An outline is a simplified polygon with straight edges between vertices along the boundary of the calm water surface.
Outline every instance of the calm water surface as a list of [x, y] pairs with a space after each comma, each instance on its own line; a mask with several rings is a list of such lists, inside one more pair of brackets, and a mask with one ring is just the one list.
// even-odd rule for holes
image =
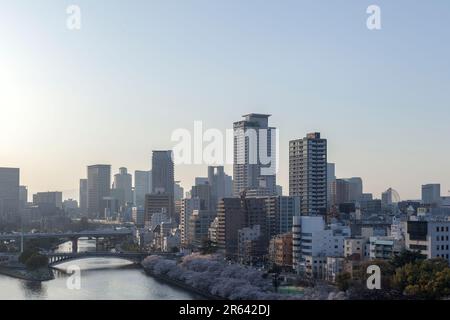
[[[118, 259], [105, 259], [93, 258], [69, 262], [59, 265], [59, 269], [64, 270], [71, 265], [78, 265], [81, 269], [81, 290], [70, 290], [67, 286], [68, 275], [63, 272], [55, 272], [55, 279], [47, 282], [31, 282], [0, 275], [0, 299], [39, 299], [62, 300], [103, 300], [107, 299], [118, 300], [164, 300], [199, 299], [199, 297], [176, 287], [171, 286], [147, 276], [143, 270], [132, 266], [129, 262]], [[95, 241], [80, 240], [79, 251], [86, 251], [95, 250]], [[62, 252], [71, 250], [69, 242], [60, 246], [58, 250]]]

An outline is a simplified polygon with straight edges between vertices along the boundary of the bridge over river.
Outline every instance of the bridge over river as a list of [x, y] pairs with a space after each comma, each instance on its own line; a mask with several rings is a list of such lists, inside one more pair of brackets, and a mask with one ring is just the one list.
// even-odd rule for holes
[[18, 241], [32, 239], [59, 239], [63, 240], [66, 239], [72, 242], [72, 252], [77, 254], [78, 250], [78, 240], [81, 238], [89, 238], [93, 239], [106, 238], [119, 238], [128, 237], [133, 235], [133, 231], [129, 229], [109, 229], [105, 230], [93, 230], [77, 232], [55, 233], [28, 233], [0, 234], [0, 241], [8, 241], [13, 240]]
[[147, 257], [154, 254], [161, 256], [165, 256], [175, 258], [177, 254], [169, 253], [157, 252], [153, 253], [131, 252], [100, 252], [94, 251], [96, 252], [65, 253], [48, 253], [44, 254], [49, 258], [49, 266], [54, 266], [68, 261], [84, 259], [89, 258], [117, 258], [130, 261], [137, 264], [140, 263]]

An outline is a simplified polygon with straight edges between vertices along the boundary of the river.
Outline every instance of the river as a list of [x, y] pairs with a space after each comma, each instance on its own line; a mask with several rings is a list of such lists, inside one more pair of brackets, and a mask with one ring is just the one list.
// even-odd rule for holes
[[[199, 299], [201, 298], [184, 290], [166, 284], [146, 275], [142, 269], [133, 266], [129, 262], [118, 259], [105, 259], [93, 258], [69, 262], [59, 265], [58, 269], [65, 270], [70, 266], [75, 264], [81, 268], [81, 289], [69, 289], [67, 285], [69, 276], [63, 272], [55, 272], [55, 279], [47, 282], [31, 282], [0, 275], [0, 300], [21, 300], [25, 299], [42, 300], [184, 300]], [[79, 240], [79, 252], [95, 250], [95, 241]], [[69, 242], [59, 246], [58, 252], [62, 252], [71, 250]]]

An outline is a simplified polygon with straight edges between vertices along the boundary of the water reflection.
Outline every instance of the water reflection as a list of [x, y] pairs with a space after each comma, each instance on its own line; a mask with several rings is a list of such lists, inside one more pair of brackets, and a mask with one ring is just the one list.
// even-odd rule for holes
[[[144, 271], [127, 261], [118, 259], [91, 258], [87, 259], [70, 261], [60, 264], [54, 272], [55, 279], [47, 282], [33, 282], [16, 279], [0, 275], [0, 299], [14, 299], [69, 300], [181, 300], [199, 299], [201, 298], [188, 292], [158, 281], [146, 275]], [[70, 275], [65, 272], [70, 265], [78, 265], [81, 269], [81, 290], [72, 290], [68, 288], [67, 283]], [[95, 250], [95, 241], [83, 240], [79, 242], [79, 250]], [[65, 243], [58, 247], [59, 252], [71, 252], [71, 243]]]
[[45, 286], [42, 282], [36, 281], [25, 281], [23, 280], [20, 282], [23, 289], [23, 291], [25, 295], [25, 299], [33, 299], [38, 296], [43, 298], [44, 300], [47, 296]]

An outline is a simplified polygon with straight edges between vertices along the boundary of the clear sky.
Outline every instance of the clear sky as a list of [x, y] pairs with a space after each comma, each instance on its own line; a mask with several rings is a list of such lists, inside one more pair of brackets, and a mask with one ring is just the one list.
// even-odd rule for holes
[[[420, 197], [420, 184], [441, 183], [444, 196], [450, 188], [450, 5], [449, 0], [415, 1], [348, 0], [344, 1], [294, 0], [269, 1], [255, 0], [136, 0], [132, 1], [100, 0], [0, 0], [0, 166], [21, 167], [21, 183], [28, 186], [30, 192], [54, 190], [64, 191], [66, 197], [77, 197], [79, 178], [85, 177], [87, 164], [111, 163], [114, 174], [121, 165], [134, 169], [150, 169], [151, 150], [172, 148], [171, 133], [178, 128], [192, 129], [194, 120], [202, 120], [206, 128], [227, 129], [245, 113], [272, 113], [271, 124], [279, 128], [281, 137], [281, 167], [278, 179], [287, 192], [288, 173], [288, 140], [303, 137], [308, 131], [320, 131], [329, 143], [329, 161], [336, 163], [338, 177], [362, 176], [365, 192], [372, 192], [377, 196], [389, 187], [396, 189], [403, 199]], [[182, 166], [176, 168], [176, 177], [187, 189], [192, 183], [195, 176], [204, 176], [207, 170], [202, 166]], [[80, 5], [83, 28], [77, 32], [66, 29], [66, 7], [71, 4]], [[382, 30], [372, 32], [366, 28], [367, 8], [371, 3], [381, 7]]]

